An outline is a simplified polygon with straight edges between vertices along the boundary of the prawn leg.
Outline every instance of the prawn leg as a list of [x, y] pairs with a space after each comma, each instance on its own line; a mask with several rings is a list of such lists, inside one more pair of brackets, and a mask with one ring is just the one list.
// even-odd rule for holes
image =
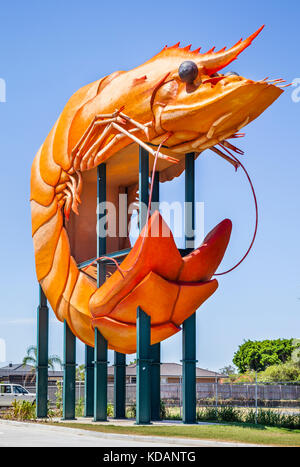
[[[129, 131], [122, 127], [116, 123], [111, 123], [109, 129], [110, 131], [117, 130], [118, 132], [110, 142], [103, 149], [98, 152], [94, 161], [94, 165], [98, 165], [104, 153], [113, 145], [118, 141], [126, 137], [130, 139], [138, 144], [148, 151], [153, 157], [156, 155], [156, 151], [143, 141], [139, 138], [133, 134], [133, 130]], [[164, 160], [168, 160], [170, 162], [174, 163], [178, 163], [178, 159], [168, 156], [159, 152], [158, 157]]]

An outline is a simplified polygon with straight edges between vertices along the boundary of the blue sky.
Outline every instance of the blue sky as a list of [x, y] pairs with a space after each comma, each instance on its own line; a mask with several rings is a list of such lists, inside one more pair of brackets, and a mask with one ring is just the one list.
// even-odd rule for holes
[[[230, 68], [250, 79], [283, 78], [290, 82], [300, 76], [298, 38], [300, 5], [297, 0], [239, 2], [231, 0], [210, 2], [168, 0], [147, 2], [131, 1], [102, 2], [94, 0], [15, 1], [1, 5], [0, 47], [1, 51], [0, 77], [6, 81], [8, 102], [0, 104], [1, 198], [1, 266], [0, 337], [7, 343], [7, 361], [19, 362], [23, 357], [27, 346], [36, 342], [36, 311], [38, 292], [35, 276], [30, 220], [29, 197], [30, 168], [34, 156], [71, 94], [81, 86], [117, 70], [133, 68], [157, 53], [165, 44], [172, 45], [180, 40], [185, 45], [203, 46], [203, 50], [232, 45], [266, 23], [266, 29]], [[299, 337], [300, 317], [300, 257], [299, 238], [300, 226], [299, 205], [300, 193], [299, 126], [300, 104], [292, 101], [292, 86], [258, 119], [246, 128], [246, 136], [239, 145], [245, 152], [243, 160], [253, 179], [259, 203], [259, 230], [254, 248], [245, 262], [230, 274], [220, 278], [218, 291], [197, 313], [197, 358], [201, 367], [216, 370], [231, 362], [234, 352], [244, 339], [254, 339]], [[227, 216], [233, 220], [232, 239], [221, 269], [230, 267], [242, 256], [250, 241], [254, 226], [254, 208], [249, 187], [242, 171], [235, 173], [231, 166], [210, 152], [205, 152], [196, 162], [196, 199], [205, 202], [205, 232]], [[162, 361], [179, 361], [181, 357], [181, 335], [177, 335], [162, 344]], [[50, 353], [62, 354], [62, 326], [50, 312]], [[173, 183], [162, 187], [162, 198], [176, 200], [180, 191], [183, 195], [183, 182], [181, 177]], [[78, 362], [83, 361], [83, 345], [78, 343]]]

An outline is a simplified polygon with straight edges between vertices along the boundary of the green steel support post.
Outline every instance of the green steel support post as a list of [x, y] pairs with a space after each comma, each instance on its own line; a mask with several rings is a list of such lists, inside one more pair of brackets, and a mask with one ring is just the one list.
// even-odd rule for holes
[[[106, 254], [106, 232], [100, 228], [100, 223], [102, 226], [102, 219], [107, 215], [103, 208], [106, 202], [106, 194], [107, 190], [106, 185], [106, 164], [102, 163], [97, 168], [97, 257], [99, 257]], [[104, 263], [98, 262], [97, 267], [97, 286], [99, 287], [105, 282], [106, 278], [106, 267]]]
[[[183, 374], [182, 383], [183, 405], [183, 423], [190, 424], [196, 423], [196, 317], [195, 313], [183, 322], [182, 344], [182, 350]], [[185, 248], [194, 248], [195, 211], [195, 190], [194, 153], [186, 154], [185, 161]]]
[[[142, 309], [138, 306], [137, 313], [137, 321], [136, 325], [137, 333], [137, 359], [136, 406], [136, 424], [146, 424], [150, 423], [151, 417], [151, 394], [150, 389], [151, 373], [150, 352], [151, 326], [150, 317], [144, 313]], [[139, 146], [139, 229], [142, 230], [146, 222], [148, 202], [149, 200], [149, 153], [143, 148]]]
[[[151, 346], [150, 352], [150, 356], [152, 361], [151, 370], [151, 420], [156, 421], [160, 420], [160, 375], [161, 345], [162, 344], [158, 343]], [[154, 178], [154, 183], [152, 197], [152, 203], [153, 211], [159, 209], [159, 172], [156, 172]]]
[[161, 347], [160, 343], [158, 343], [150, 346], [151, 370], [151, 389], [150, 387], [151, 395], [151, 420], [156, 421], [160, 420], [160, 367], [161, 361], [160, 363], [161, 353]]
[[141, 231], [144, 226], [146, 222], [148, 202], [149, 198], [149, 153], [143, 148], [139, 146], [139, 227]]
[[94, 366], [93, 362], [94, 358], [94, 348], [87, 345], [85, 347], [85, 409], [84, 413], [85, 417], [92, 417], [94, 408]]
[[[114, 352], [114, 419], [122, 419], [126, 418], [126, 355], [118, 352]], [[128, 205], [127, 207], [127, 200], [124, 206], [123, 204], [123, 209], [125, 210], [124, 214], [127, 220]], [[127, 228], [127, 221], [125, 221], [124, 229]], [[128, 191], [126, 187], [126, 196], [128, 196]]]
[[136, 386], [136, 424], [151, 424], [151, 370], [150, 347], [151, 321], [149, 316], [138, 306], [137, 313], [136, 327], [137, 331], [137, 346], [136, 373], [137, 377]]
[[[97, 328], [95, 328], [94, 366], [94, 421], [107, 421], [107, 342]], [[106, 164], [100, 164], [97, 169], [97, 257], [106, 254], [106, 236], [99, 227], [100, 222], [106, 214], [103, 209], [103, 203], [106, 203]], [[98, 263], [97, 268], [97, 286], [100, 287], [105, 282], [106, 276], [106, 266], [102, 263]]]
[[94, 347], [95, 357], [94, 365], [95, 377], [94, 381], [95, 387], [94, 392], [95, 396], [94, 401], [94, 421], [107, 421], [107, 342], [97, 328], [95, 328], [95, 349]]
[[64, 324], [64, 364], [63, 387], [63, 420], [71, 420], [75, 419], [75, 404], [76, 400], [75, 394], [76, 372], [76, 339], [65, 319]]
[[155, 210], [159, 210], [159, 172], [156, 172], [154, 178], [154, 182], [152, 195], [151, 212], [152, 214]]
[[47, 417], [48, 382], [48, 344], [49, 312], [47, 304], [47, 299], [40, 285], [39, 288], [39, 305], [37, 309], [37, 357], [36, 380], [36, 412], [37, 418], [43, 418]]
[[126, 417], [125, 411], [126, 399], [126, 355], [121, 353], [115, 352], [114, 355], [114, 418], [118, 419], [122, 419]]

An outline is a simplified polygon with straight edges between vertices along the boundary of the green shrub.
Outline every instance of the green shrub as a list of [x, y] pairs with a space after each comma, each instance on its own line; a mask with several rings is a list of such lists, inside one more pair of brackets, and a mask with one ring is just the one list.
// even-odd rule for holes
[[215, 407], [204, 407], [206, 408], [202, 408], [198, 409], [196, 418], [197, 418], [198, 421], [217, 421], [217, 411]]
[[57, 416], [57, 412], [54, 410], [48, 405], [47, 411], [47, 415], [50, 420]]
[[229, 406], [224, 406], [226, 407], [222, 407], [218, 408], [217, 413], [217, 417], [218, 421], [233, 422], [237, 422], [241, 421], [241, 415], [239, 410], [233, 407]]
[[160, 419], [162, 420], [166, 419], [167, 415], [167, 412], [165, 403], [161, 398], [160, 400]]
[[112, 417], [114, 414], [114, 408], [113, 404], [109, 403], [107, 405], [107, 415], [108, 417]]
[[75, 408], [75, 416], [78, 417], [83, 417], [84, 415], [84, 402], [83, 398], [79, 398], [76, 403]]
[[282, 420], [284, 416], [277, 412], [275, 412], [271, 410], [260, 410], [258, 411], [257, 422], [258, 424], [270, 426], [281, 426]]
[[258, 381], [269, 382], [281, 382], [300, 381], [300, 367], [295, 363], [290, 361], [285, 363], [276, 365], [269, 366], [265, 371], [258, 373]]
[[230, 422], [237, 422], [241, 421], [241, 416], [239, 410], [233, 407], [229, 406], [223, 407], [207, 407], [198, 409], [197, 414], [197, 421], [209, 421]]
[[180, 411], [175, 413], [169, 409], [166, 409], [166, 414], [165, 419], [168, 420], [181, 420], [182, 418], [181, 414], [180, 416]]
[[[168, 418], [168, 412], [166, 408], [165, 402], [162, 400], [160, 400], [160, 417], [162, 420]], [[129, 418], [136, 418], [136, 403], [133, 404], [127, 408], [126, 412], [126, 416]]]
[[[253, 409], [240, 409], [232, 407], [219, 407], [218, 409], [210, 407], [207, 407], [197, 410], [197, 421], [208, 421], [229, 422], [233, 423], [235, 422], [251, 424], [256, 424], [256, 411]], [[284, 414], [274, 410], [268, 409], [258, 409], [257, 414], [257, 424], [266, 426], [270, 426], [294, 429], [300, 429], [300, 414]]]
[[56, 406], [58, 414], [58, 416], [62, 416], [62, 383], [59, 381], [57, 381], [56, 384], [56, 394], [55, 392], [56, 400]]
[[281, 427], [285, 428], [294, 429], [300, 429], [300, 414], [293, 414], [289, 415], [283, 415], [281, 419]]
[[14, 400], [12, 403], [12, 407], [10, 411], [10, 416], [7, 418], [10, 418], [23, 421], [24, 420], [35, 420], [36, 418], [36, 403], [33, 403], [25, 400], [21, 401]]
[[256, 415], [255, 410], [251, 409], [247, 410], [246, 409], [243, 419], [243, 421], [248, 424], [255, 424], [256, 422]]
[[135, 403], [133, 404], [127, 408], [127, 417], [130, 418], [136, 418], [136, 405]]
[[262, 425], [287, 428], [294, 429], [300, 429], [300, 414], [284, 414], [270, 410], [258, 410], [257, 423]]

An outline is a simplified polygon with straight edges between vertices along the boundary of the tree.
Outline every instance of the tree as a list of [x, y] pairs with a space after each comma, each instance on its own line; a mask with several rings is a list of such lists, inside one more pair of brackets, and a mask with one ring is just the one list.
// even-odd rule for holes
[[[37, 347], [33, 345], [32, 345], [27, 348], [27, 353], [22, 362], [24, 366], [25, 365], [29, 364], [33, 366], [32, 373], [36, 373], [35, 372], [37, 365]], [[55, 355], [51, 355], [48, 359], [48, 365], [53, 371], [54, 369], [56, 364], [60, 366], [61, 369], [62, 367], [62, 362], [59, 356]], [[33, 375], [32, 380], [34, 376], [35, 375]], [[27, 376], [26, 379], [27, 381]]]
[[240, 373], [244, 373], [249, 370], [262, 371], [272, 365], [277, 365], [285, 362], [289, 360], [294, 349], [293, 339], [278, 339], [274, 340], [253, 341], [247, 340], [241, 345], [239, 347], [233, 358], [233, 362], [238, 368]]
[[300, 367], [300, 339], [293, 339], [293, 350], [291, 355], [291, 359], [293, 363], [299, 367]]
[[262, 382], [283, 382], [300, 381], [300, 367], [291, 361], [277, 365], [272, 365], [268, 367], [265, 371], [259, 373], [258, 380]]
[[231, 365], [226, 365], [228, 366], [225, 366], [219, 370], [219, 373], [223, 375], [232, 375], [236, 374], [236, 369], [235, 367]]

